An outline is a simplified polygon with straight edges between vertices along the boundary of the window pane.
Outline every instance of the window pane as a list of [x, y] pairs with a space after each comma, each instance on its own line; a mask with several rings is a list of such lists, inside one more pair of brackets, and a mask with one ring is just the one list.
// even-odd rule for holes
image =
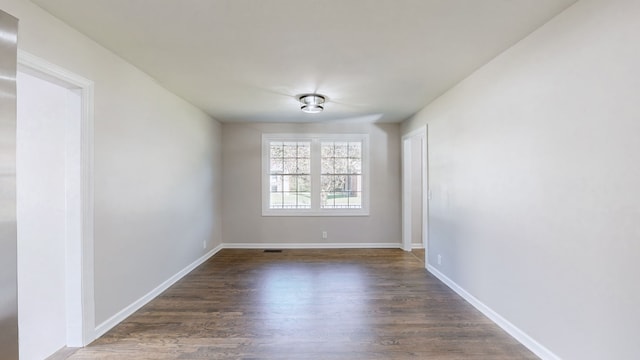
[[348, 193], [346, 192], [336, 192], [334, 196], [334, 208], [348, 208]]
[[348, 172], [348, 162], [346, 158], [336, 158], [335, 161], [335, 168], [334, 173], [337, 174], [347, 174]]
[[284, 167], [282, 158], [272, 158], [270, 161], [270, 173], [273, 174], [281, 174], [283, 171]]
[[283, 156], [283, 146], [281, 142], [271, 142], [270, 145], [270, 158], [282, 158]]
[[352, 208], [349, 204], [350, 197], [349, 192], [339, 191], [334, 192], [330, 192], [326, 193], [325, 200], [322, 205], [322, 208], [326, 208], [341, 209]]
[[282, 185], [283, 186], [282, 180], [282, 176], [271, 176], [270, 179], [270, 191], [273, 192], [279, 192], [283, 191]]
[[335, 176], [333, 181], [334, 181], [333, 185], [334, 191], [341, 191], [346, 190], [347, 182], [347, 178], [349, 177], [342, 175], [338, 176]]
[[349, 201], [349, 208], [361, 208], [362, 206], [362, 201], [361, 192], [357, 192], [353, 191], [349, 193], [348, 203]]
[[309, 174], [311, 173], [310, 168], [310, 160], [305, 158], [299, 158], [297, 162], [297, 169], [296, 173], [299, 174]]
[[329, 176], [323, 175], [321, 178], [321, 208], [325, 208], [332, 207], [334, 201], [333, 196], [329, 196], [333, 193], [333, 176]]
[[270, 194], [270, 207], [271, 209], [282, 208], [283, 198], [283, 193], [276, 193], [274, 192]]
[[348, 177], [348, 185], [347, 190], [352, 191], [357, 191], [361, 192], [362, 190], [362, 176], [360, 175], [353, 175]]
[[361, 158], [361, 153], [362, 143], [360, 142], [350, 142], [349, 145], [349, 155], [347, 155], [351, 158]]
[[322, 189], [321, 198], [321, 208], [330, 209], [357, 209], [362, 208], [362, 198], [361, 175], [349, 176], [344, 176], [340, 175], [336, 176], [331, 176], [323, 175], [321, 178]]
[[283, 195], [283, 208], [288, 209], [293, 209], [297, 208], [297, 193], [293, 192], [284, 192]]
[[323, 208], [347, 209], [362, 208], [361, 193], [357, 192], [351, 192], [343, 191], [341, 192], [328, 193], [327, 196], [328, 201], [324, 204]]
[[328, 192], [333, 191], [334, 186], [332, 185], [334, 184], [333, 180], [333, 176], [329, 175], [322, 175], [321, 178], [321, 188], [323, 192]]
[[321, 208], [345, 209], [362, 208], [362, 189], [361, 185], [362, 179], [362, 142], [322, 142], [324, 149], [321, 160], [322, 164], [321, 187]]
[[348, 157], [348, 152], [349, 144], [346, 142], [337, 142], [335, 143], [334, 156], [337, 157]]
[[333, 208], [334, 202], [334, 198], [333, 193], [325, 192], [324, 191], [321, 195], [321, 208]]
[[322, 142], [321, 147], [321, 155], [323, 158], [326, 157], [333, 157], [334, 155], [334, 146], [333, 142]]
[[332, 174], [335, 172], [334, 169], [334, 158], [328, 157], [323, 157], [321, 160], [321, 168], [322, 166], [321, 173], [324, 174]]
[[311, 193], [309, 192], [301, 192], [297, 193], [297, 207], [300, 208], [310, 208], [311, 206]]
[[362, 170], [361, 165], [361, 159], [351, 158], [347, 161], [349, 162], [348, 171], [349, 174], [361, 174]]
[[293, 174], [297, 173], [297, 162], [295, 158], [285, 158], [284, 161], [284, 174]]
[[298, 150], [297, 157], [302, 158], [310, 158], [310, 143], [308, 142], [302, 142], [298, 143]]
[[362, 208], [362, 175], [357, 175], [355, 176], [348, 176], [348, 183], [347, 187], [348, 193], [348, 202], [349, 208]]
[[283, 184], [282, 191], [288, 192], [292, 191], [296, 191], [297, 186], [296, 175], [292, 176], [286, 175], [287, 176], [283, 176]]
[[297, 143], [295, 142], [284, 142], [284, 157], [287, 158], [293, 158], [297, 157]]
[[[311, 155], [311, 141], [305, 141], [299, 142], [295, 141], [274, 141], [270, 143], [270, 174], [274, 174], [270, 177], [270, 208], [291, 209], [311, 207], [311, 179], [310, 175], [311, 171], [310, 161]], [[283, 174], [281, 177], [275, 174]]]
[[321, 208], [339, 208], [342, 200], [340, 199], [346, 196], [343, 192], [344, 183], [346, 182], [346, 177], [342, 176], [322, 176], [321, 182], [322, 184], [322, 192], [321, 196], [322, 200]]
[[311, 177], [309, 176], [298, 176], [297, 183], [297, 191], [302, 192], [310, 192], [311, 190]]

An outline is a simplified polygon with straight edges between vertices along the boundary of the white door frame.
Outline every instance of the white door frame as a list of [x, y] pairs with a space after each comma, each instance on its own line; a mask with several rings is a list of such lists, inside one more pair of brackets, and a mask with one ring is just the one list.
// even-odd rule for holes
[[429, 199], [427, 163], [427, 126], [425, 125], [409, 133], [402, 136], [402, 248], [406, 251], [411, 251], [412, 247], [411, 231], [412, 227], [412, 209], [411, 176], [412, 172], [411, 165], [414, 154], [412, 154], [411, 141], [418, 138], [421, 142], [421, 149], [422, 167], [421, 172], [423, 184], [422, 191], [422, 244], [425, 250], [425, 267], [427, 263], [428, 241], [428, 199]]
[[94, 266], [93, 244], [94, 240], [94, 225], [93, 221], [94, 209], [93, 186], [93, 121], [94, 83], [69, 71], [26, 52], [18, 50], [18, 70], [57, 84], [79, 93], [81, 97], [81, 116], [80, 124], [74, 124], [66, 127], [65, 147], [75, 151], [65, 151], [65, 185], [66, 191], [65, 200], [67, 204], [66, 216], [66, 279], [67, 347], [83, 347], [95, 339]]

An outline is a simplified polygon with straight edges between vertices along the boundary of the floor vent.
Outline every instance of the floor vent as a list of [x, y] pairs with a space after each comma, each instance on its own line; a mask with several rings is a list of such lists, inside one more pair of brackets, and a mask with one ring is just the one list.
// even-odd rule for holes
[[267, 249], [263, 251], [266, 253], [282, 253], [282, 250], [278, 249]]

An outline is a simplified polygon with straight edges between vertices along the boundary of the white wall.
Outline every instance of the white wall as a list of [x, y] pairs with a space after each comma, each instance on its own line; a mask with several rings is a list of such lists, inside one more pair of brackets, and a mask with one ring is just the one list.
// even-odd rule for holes
[[640, 142], [638, 138], [640, 131], [640, 2], [633, 0], [582, 0], [482, 68], [403, 124], [403, 134], [428, 122], [430, 185], [433, 197], [430, 203], [430, 265], [440, 253], [443, 262], [437, 269], [555, 354], [564, 359], [633, 359], [640, 354], [638, 335], [640, 292], [640, 220]]
[[[142, 72], [29, 2], [17, 0], [0, 0], [0, 8], [20, 19], [19, 48], [95, 82], [95, 142], [94, 146], [95, 218], [95, 278], [96, 326], [105, 321], [168, 279], [220, 243], [220, 124], [193, 106], [164, 89]], [[203, 241], [207, 241], [207, 249], [203, 249]]]
[[[239, 124], [224, 123], [223, 128], [223, 214], [223, 239], [226, 244], [242, 243], [259, 244], [297, 243], [299, 244], [320, 243], [363, 244], [367, 243], [388, 244], [401, 244], [400, 212], [401, 206], [400, 185], [400, 140], [398, 124], [350, 124], [346, 121], [341, 124]], [[261, 212], [261, 140], [262, 133], [367, 133], [370, 137], [370, 216], [361, 217], [280, 217], [274, 216], [262, 217]], [[328, 236], [327, 240], [322, 240], [322, 231], [327, 231]]]
[[17, 127], [17, 207], [19, 328], [20, 358], [25, 360], [45, 358], [66, 345], [65, 248], [66, 235], [65, 158], [65, 130], [67, 121], [79, 121], [78, 117], [73, 119], [68, 110], [69, 106], [80, 106], [79, 96], [67, 89], [19, 71], [17, 81], [18, 116]]

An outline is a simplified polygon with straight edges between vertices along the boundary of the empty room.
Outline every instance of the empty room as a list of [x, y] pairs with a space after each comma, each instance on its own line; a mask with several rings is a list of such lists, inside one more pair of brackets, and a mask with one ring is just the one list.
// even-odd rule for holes
[[331, 0], [320, 2], [281, 0], [0, 0], [0, 360], [123, 359], [640, 359], [640, 264], [640, 0]]

